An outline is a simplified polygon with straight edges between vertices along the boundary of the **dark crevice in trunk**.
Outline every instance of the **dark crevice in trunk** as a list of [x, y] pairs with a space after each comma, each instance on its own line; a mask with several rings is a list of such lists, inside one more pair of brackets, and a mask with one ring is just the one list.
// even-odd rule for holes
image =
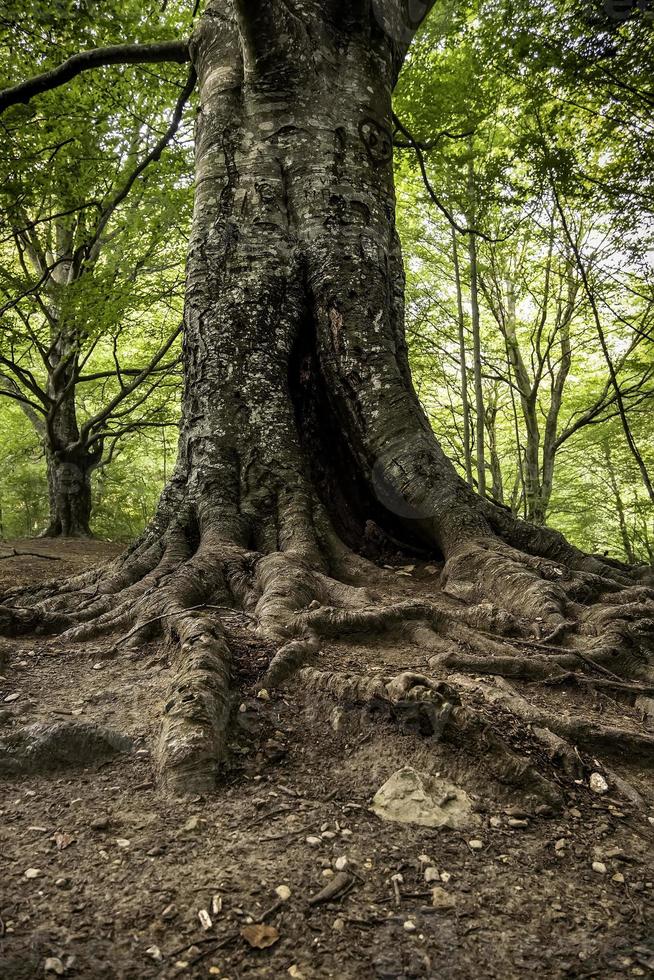
[[320, 367], [316, 343], [316, 328], [308, 314], [298, 333], [298, 337], [289, 361], [289, 388], [294, 407], [301, 446], [309, 463], [311, 479], [321, 502], [326, 509], [338, 534], [351, 549], [373, 560], [383, 560], [395, 557], [400, 553], [410, 557], [435, 557], [432, 551], [427, 552], [417, 533], [413, 535], [400, 520], [376, 499], [363, 475], [338, 418]]

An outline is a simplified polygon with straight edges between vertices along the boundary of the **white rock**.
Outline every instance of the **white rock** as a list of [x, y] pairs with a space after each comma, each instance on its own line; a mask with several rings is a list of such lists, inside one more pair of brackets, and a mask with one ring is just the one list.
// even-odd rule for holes
[[599, 874], [607, 874], [607, 868], [605, 864], [598, 861], [592, 862], [592, 870]]
[[326, 830], [321, 833], [321, 838], [325, 840], [334, 840], [336, 837], [336, 833], [332, 831]]
[[28, 879], [34, 879], [42, 875], [42, 870], [35, 868], [29, 868], [24, 872], [24, 876]]
[[467, 842], [471, 850], [477, 851], [481, 851], [484, 845], [482, 841], [478, 839], [473, 839]]
[[345, 927], [345, 922], [342, 918], [338, 918], [333, 921], [332, 928], [336, 931], [343, 931]]
[[64, 974], [64, 965], [61, 959], [57, 957], [49, 957], [45, 959], [44, 970], [46, 973], [51, 972], [55, 973], [60, 976]]
[[321, 838], [314, 836], [310, 836], [306, 838], [306, 842], [309, 846], [314, 847], [319, 847], [321, 843]]
[[348, 866], [348, 860], [346, 856], [340, 856], [334, 861], [334, 866], [337, 871], [341, 871], [345, 870]]
[[597, 794], [605, 794], [609, 788], [608, 784], [604, 776], [597, 772], [593, 772], [590, 777], [589, 782], [590, 789]]
[[213, 924], [211, 917], [206, 909], [200, 909], [198, 912], [198, 918], [202, 927], [205, 931], [210, 930]]
[[440, 828], [462, 829], [479, 824], [479, 817], [473, 813], [471, 801], [466, 792], [445, 779], [420, 772], [408, 766], [395, 772], [377, 792], [372, 802], [372, 810], [384, 820]]
[[286, 885], [282, 884], [275, 889], [275, 892], [280, 900], [286, 902], [291, 896], [291, 889]]
[[4, 698], [4, 702], [7, 703], [11, 703], [16, 701], [20, 697], [20, 693], [12, 693]]
[[128, 839], [120, 838], [116, 838], [116, 843], [119, 847], [124, 848], [129, 848], [131, 843], [132, 842]]
[[437, 868], [431, 866], [425, 867], [424, 876], [426, 883], [431, 883], [440, 880], [440, 876]]
[[529, 827], [529, 822], [527, 819], [513, 818], [509, 818], [508, 822], [508, 826], [513, 829], [525, 829]]
[[163, 956], [161, 950], [158, 946], [154, 945], [149, 947], [145, 950], [146, 955], [147, 955], [157, 962], [161, 962], [163, 960]]
[[410, 920], [404, 921], [403, 927], [406, 932], [416, 932], [416, 926], [414, 922]]
[[258, 700], [266, 701], [270, 701], [270, 695], [267, 689], [263, 689], [259, 690], [256, 696]]

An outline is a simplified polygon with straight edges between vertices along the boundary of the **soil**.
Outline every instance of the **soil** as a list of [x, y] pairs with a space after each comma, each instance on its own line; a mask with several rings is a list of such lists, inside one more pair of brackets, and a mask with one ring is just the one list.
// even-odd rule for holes
[[[552, 779], [562, 793], [562, 809], [544, 813], [522, 812], [520, 798], [494, 780], [474, 747], [403, 731], [390, 720], [302, 693], [292, 686], [266, 700], [244, 695], [237, 703], [229, 762], [215, 796], [170, 800], [157, 789], [151, 761], [169, 676], [169, 654], [154, 643], [107, 660], [104, 645], [65, 645], [49, 637], [1, 641], [0, 738], [31, 722], [87, 721], [132, 738], [133, 751], [76, 768], [0, 781], [0, 976], [6, 980], [63, 975], [72, 978], [220, 977], [225, 978], [522, 978], [654, 976], [654, 785], [634, 759], [612, 758], [610, 767], [645, 795], [645, 811], [624, 799], [614, 788], [602, 796], [553, 767], [527, 728], [505, 709], [490, 715], [497, 732]], [[405, 765], [448, 778], [471, 795], [481, 822], [468, 832], [383, 822], [370, 809], [371, 798], [388, 777]], [[15, 541], [1, 549], [36, 552], [59, 560], [25, 557], [0, 558], [0, 587], [66, 575], [112, 557], [121, 548], [102, 542]], [[381, 641], [326, 645], [319, 665], [359, 672], [425, 671], [427, 657], [417, 646], [388, 637]], [[636, 710], [609, 693], [515, 684], [526, 698], [607, 722], [640, 725]], [[271, 655], [253, 640], [243, 616], [227, 622], [242, 684], [252, 683]], [[308, 901], [327, 884], [338, 857], [346, 857], [351, 888], [335, 900], [311, 906]], [[398, 570], [398, 589], [408, 595], [434, 595], [438, 578], [419, 564], [414, 571]], [[253, 949], [240, 930], [260, 919], [280, 936], [269, 948]], [[425, 857], [439, 871], [447, 907], [435, 907], [424, 873]], [[274, 891], [285, 884], [291, 895], [283, 902]], [[597, 764], [584, 756], [587, 773]]]

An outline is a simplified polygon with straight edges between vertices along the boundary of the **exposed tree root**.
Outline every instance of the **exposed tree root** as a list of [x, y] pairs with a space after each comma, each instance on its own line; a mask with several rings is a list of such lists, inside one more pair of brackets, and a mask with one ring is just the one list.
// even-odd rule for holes
[[498, 782], [520, 792], [534, 803], [559, 804], [562, 797], [557, 786], [537, 771], [529, 760], [517, 754], [477, 712], [461, 705], [459, 695], [450, 683], [432, 681], [422, 675], [406, 672], [395, 677], [370, 679], [360, 675], [349, 675], [306, 668], [299, 671], [296, 680], [301, 687], [310, 693], [326, 695], [338, 703], [365, 705], [371, 710], [379, 711], [380, 704], [386, 707], [385, 717], [389, 717], [406, 729], [405, 720], [407, 716], [412, 720], [409, 730], [437, 739], [454, 739], [474, 752], [483, 756], [487, 769]]
[[[302, 685], [339, 700], [372, 705], [406, 728], [435, 736], [452, 731], [482, 752], [497, 779], [542, 799], [558, 799], [558, 790], [525, 759], [513, 751], [479, 713], [460, 704], [453, 686], [408, 673], [385, 680], [318, 671], [306, 665], [319, 661], [322, 643], [349, 637], [395, 636], [426, 652], [437, 674], [455, 670], [556, 683], [564, 676], [630, 697], [649, 692], [646, 665], [654, 633], [654, 606], [651, 588], [630, 581], [627, 571], [580, 560], [578, 570], [560, 566], [551, 555], [531, 555], [499, 543], [467, 542], [450, 555], [443, 575], [444, 593], [420, 600], [397, 597], [398, 577], [350, 551], [339, 539], [319, 506], [312, 526], [302, 493], [279, 502], [274, 547], [268, 552], [252, 551], [223, 533], [223, 522], [205, 512], [201, 532], [197, 515], [184, 509], [149, 532], [125, 555], [106, 566], [61, 583], [11, 591], [0, 608], [0, 630], [10, 633], [41, 632], [62, 633], [62, 640], [80, 642], [112, 635], [116, 655], [160, 634], [172, 650], [172, 675], [154, 760], [162, 783], [175, 793], [210, 791], [225, 755], [230, 716], [237, 691], [231, 693], [229, 614], [246, 615], [253, 634], [277, 650], [255, 685], [273, 690], [295, 674]], [[480, 696], [500, 703], [532, 728], [532, 734], [568, 773], [579, 772], [576, 744], [598, 751], [651, 753], [654, 737], [547, 713], [495, 686], [478, 681], [472, 686]], [[644, 684], [628, 683], [640, 675]], [[461, 680], [459, 690], [472, 689]]]
[[530, 725], [552, 732], [574, 746], [578, 745], [595, 752], [620, 753], [629, 757], [636, 757], [646, 766], [654, 766], [654, 736], [587, 720], [571, 718], [566, 712], [553, 713], [543, 710], [515, 692], [505, 682], [501, 685], [493, 684], [478, 679], [474, 680], [464, 675], [455, 675], [449, 679], [462, 688], [478, 692], [489, 702], [502, 705]]

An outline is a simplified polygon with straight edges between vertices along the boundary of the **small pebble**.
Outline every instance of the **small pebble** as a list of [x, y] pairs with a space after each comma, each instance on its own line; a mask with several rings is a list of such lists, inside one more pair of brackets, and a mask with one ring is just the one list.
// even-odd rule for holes
[[56, 957], [49, 957], [45, 959], [44, 970], [46, 973], [51, 972], [55, 973], [60, 976], [64, 974], [64, 965], [60, 958]]
[[4, 698], [5, 703], [9, 703], [14, 702], [20, 697], [20, 693], [12, 693]]
[[607, 868], [605, 864], [598, 861], [592, 862], [592, 870], [599, 874], [607, 874]]
[[344, 856], [339, 856], [334, 863], [334, 867], [335, 867], [337, 871], [341, 871], [345, 870], [348, 866], [348, 859]]
[[334, 871], [330, 868], [325, 868], [322, 872], [322, 877], [326, 878], [330, 878], [334, 876]]
[[321, 843], [321, 838], [314, 836], [310, 836], [306, 838], [306, 842], [309, 846], [314, 847], [319, 847]]
[[334, 920], [332, 925], [332, 929], [339, 932], [344, 930], [345, 926], [345, 922], [342, 918], [338, 918]]
[[604, 776], [597, 772], [593, 772], [590, 777], [589, 782], [590, 789], [597, 794], [605, 794], [609, 788], [608, 784]]
[[213, 924], [211, 917], [206, 909], [200, 909], [198, 912], [198, 918], [202, 927], [205, 931], [210, 930]]
[[444, 910], [455, 907], [456, 901], [444, 888], [437, 886], [432, 889], [432, 907]]
[[440, 880], [440, 876], [437, 868], [431, 866], [425, 867], [424, 876], [426, 883], [431, 883]]
[[259, 690], [256, 696], [258, 700], [265, 701], [270, 701], [270, 695], [267, 689], [263, 689]]
[[332, 840], [336, 838], [336, 836], [335, 832], [327, 830], [321, 833], [321, 838], [325, 840]]
[[490, 826], [496, 829], [502, 826], [502, 819], [496, 816], [492, 816], [489, 821]]
[[288, 886], [284, 885], [280, 885], [274, 890], [280, 900], [286, 902], [291, 896], [291, 890]]
[[34, 879], [38, 877], [42, 874], [42, 870], [35, 868], [29, 868], [24, 872], [24, 876], [28, 879]]
[[617, 883], [624, 883], [625, 879], [623, 874], [619, 872], [616, 872], [612, 877], [612, 881], [613, 881]]
[[174, 904], [170, 904], [165, 907], [161, 914], [162, 920], [167, 921], [171, 920], [177, 916], [178, 912], [176, 907]]
[[523, 829], [529, 827], [529, 822], [527, 819], [513, 818], [509, 818], [508, 823], [509, 827], [516, 829]]
[[478, 851], [482, 850], [484, 845], [482, 841], [477, 839], [473, 839], [468, 842], [468, 844], [471, 850]]
[[416, 932], [416, 927], [415, 923], [410, 920], [404, 922], [403, 928], [407, 932]]

